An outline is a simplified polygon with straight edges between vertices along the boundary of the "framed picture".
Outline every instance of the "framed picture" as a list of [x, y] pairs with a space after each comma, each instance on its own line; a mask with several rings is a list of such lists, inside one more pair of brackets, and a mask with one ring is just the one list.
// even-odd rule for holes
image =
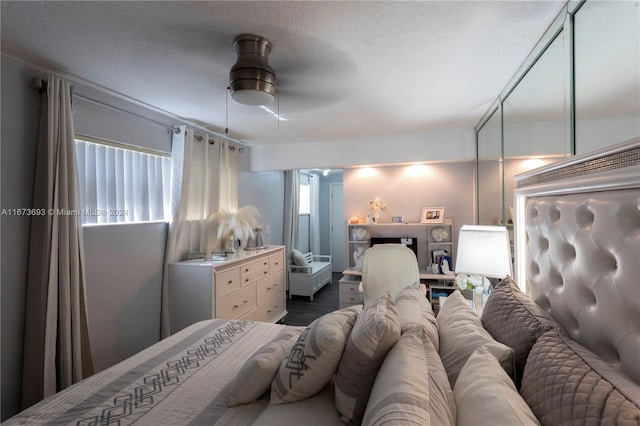
[[444, 207], [424, 207], [422, 211], [420, 223], [443, 223], [444, 215]]

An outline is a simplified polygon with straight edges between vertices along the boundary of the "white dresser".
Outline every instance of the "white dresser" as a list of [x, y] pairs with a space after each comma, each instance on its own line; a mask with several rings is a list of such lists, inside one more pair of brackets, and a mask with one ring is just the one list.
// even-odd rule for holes
[[244, 251], [236, 254], [223, 261], [188, 261], [169, 264], [169, 289], [171, 332], [174, 333], [198, 321], [214, 318], [233, 319], [244, 319], [269, 322], [277, 322], [287, 314], [286, 307], [284, 262], [284, 246], [271, 246], [267, 249], [252, 251]]

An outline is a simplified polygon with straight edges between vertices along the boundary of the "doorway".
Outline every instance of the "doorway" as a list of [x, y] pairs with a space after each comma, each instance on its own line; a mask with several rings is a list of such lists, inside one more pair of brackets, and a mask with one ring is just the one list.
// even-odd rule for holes
[[330, 244], [333, 267], [333, 272], [343, 272], [346, 268], [346, 236], [347, 232], [346, 227], [346, 221], [344, 217], [344, 208], [343, 187], [343, 183], [330, 183]]

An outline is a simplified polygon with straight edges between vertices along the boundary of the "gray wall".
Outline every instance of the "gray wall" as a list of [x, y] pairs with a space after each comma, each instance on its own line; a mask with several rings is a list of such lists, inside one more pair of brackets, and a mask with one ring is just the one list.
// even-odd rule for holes
[[[1, 209], [26, 208], [32, 207], [32, 198], [40, 104], [41, 96], [29, 86], [35, 71], [8, 59], [3, 55], [1, 59], [1, 153]], [[27, 216], [4, 215], [0, 218], [1, 224], [1, 345], [1, 419], [5, 419], [19, 410], [20, 403], [24, 325], [27, 275], [27, 263], [29, 244], [30, 220]]]
[[[158, 341], [160, 324], [160, 293], [167, 227], [165, 223], [100, 227], [85, 227], [85, 246], [89, 319], [89, 324], [97, 370], [101, 370]], [[47, 76], [44, 71], [19, 63], [3, 54], [2, 58], [1, 175], [1, 204], [3, 209], [30, 207], [32, 203], [33, 181], [39, 120], [40, 96], [31, 86], [31, 79], [36, 76]], [[1, 277], [1, 372], [2, 378], [1, 413], [2, 421], [20, 410], [23, 342], [30, 221], [28, 217], [2, 216], [1, 221], [2, 240]], [[76, 131], [87, 135], [145, 146], [165, 151], [170, 151], [169, 121], [159, 116], [153, 119], [166, 121], [168, 126], [128, 117], [124, 114], [81, 101], [74, 102]], [[89, 95], [88, 91], [76, 86], [76, 92]], [[110, 100], [119, 107], [125, 106], [121, 100]]]
[[253, 204], [261, 213], [259, 220], [263, 228], [263, 240], [265, 244], [279, 245], [283, 244], [284, 193], [284, 172], [280, 171], [253, 172], [249, 171], [250, 156], [246, 147], [239, 157], [238, 200], [239, 207]]
[[96, 372], [103, 370], [159, 341], [160, 340], [161, 288], [166, 237], [168, 225], [164, 222], [91, 226], [84, 226], [84, 236], [86, 260], [87, 287], [87, 301], [89, 309], [89, 328], [92, 341], [92, 354]]

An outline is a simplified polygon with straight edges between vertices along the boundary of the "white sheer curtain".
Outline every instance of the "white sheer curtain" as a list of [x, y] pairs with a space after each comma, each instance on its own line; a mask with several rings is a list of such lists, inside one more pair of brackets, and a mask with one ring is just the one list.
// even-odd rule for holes
[[319, 183], [320, 179], [318, 175], [314, 174], [309, 175], [310, 189], [310, 250], [315, 254], [321, 254], [320, 237], [320, 213], [319, 209], [320, 199], [320, 187]]
[[288, 265], [291, 261], [291, 257], [292, 249], [296, 247], [298, 243], [299, 225], [298, 217], [300, 182], [300, 175], [298, 170], [286, 170], [285, 175], [284, 224], [283, 222], [284, 243], [286, 250]]
[[228, 141], [222, 141], [219, 145], [220, 171], [219, 200], [219, 207], [235, 213], [238, 209], [238, 168], [237, 164], [238, 160], [238, 150], [234, 147], [229, 145]]
[[79, 211], [79, 205], [73, 119], [71, 104], [72, 89], [69, 83], [54, 77], [50, 77], [43, 97], [34, 188], [33, 207], [45, 214], [32, 216], [28, 273], [22, 394], [22, 404], [24, 408], [77, 382], [93, 373], [87, 318], [86, 289], [82, 228], [80, 215], [63, 213]]
[[223, 202], [228, 205], [234, 202], [237, 211], [237, 150], [231, 150], [227, 142], [206, 134], [195, 134], [192, 129], [181, 126], [174, 131], [172, 142], [171, 204], [172, 218], [170, 222], [165, 259], [162, 293], [162, 317], [161, 334], [163, 338], [170, 334], [169, 307], [168, 291], [169, 287], [168, 264], [184, 260], [188, 250], [205, 250], [210, 254], [213, 249], [219, 247], [220, 243], [217, 238], [215, 222], [211, 220], [211, 215], [216, 212]]
[[170, 215], [170, 184], [171, 162], [170, 158], [76, 139], [76, 149], [78, 165], [81, 208], [87, 212], [81, 216], [84, 224], [131, 222], [166, 220]]

